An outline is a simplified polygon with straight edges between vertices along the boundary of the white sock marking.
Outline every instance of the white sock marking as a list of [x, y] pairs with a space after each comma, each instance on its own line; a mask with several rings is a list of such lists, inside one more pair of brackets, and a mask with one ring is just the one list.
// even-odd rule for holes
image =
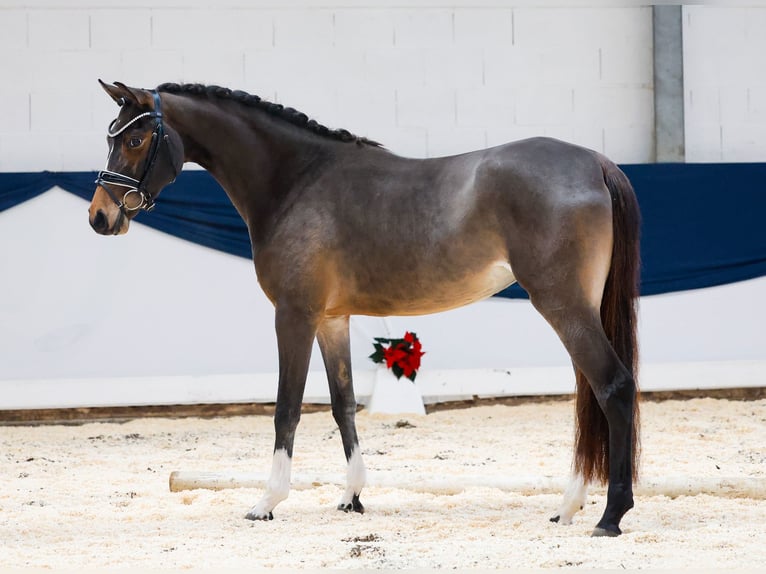
[[341, 499], [340, 504], [344, 506], [352, 503], [353, 496], [359, 494], [366, 483], [366, 469], [358, 446], [354, 448], [348, 461], [347, 472], [347, 487]]
[[570, 480], [563, 497], [562, 503], [557, 514], [559, 517], [559, 523], [565, 525], [571, 524], [573, 516], [584, 506], [587, 496], [587, 485], [580, 474], [574, 474]]
[[287, 498], [290, 490], [291, 462], [291, 458], [285, 449], [279, 449], [274, 452], [270, 477], [267, 483], [266, 491], [259, 502], [252, 508], [248, 515], [257, 518], [266, 518], [271, 511], [276, 507], [278, 503]]

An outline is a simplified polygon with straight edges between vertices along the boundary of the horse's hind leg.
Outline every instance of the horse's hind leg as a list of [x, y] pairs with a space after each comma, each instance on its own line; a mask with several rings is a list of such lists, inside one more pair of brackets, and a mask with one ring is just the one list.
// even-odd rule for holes
[[349, 333], [349, 316], [326, 319], [318, 328], [317, 338], [323, 357], [327, 373], [334, 419], [338, 425], [347, 462], [347, 486], [338, 506], [339, 510], [363, 513], [364, 508], [359, 499], [360, 493], [366, 482], [366, 470], [361, 456], [355, 424], [356, 404], [352, 380]]
[[275, 430], [275, 443], [272, 468], [265, 493], [259, 501], [247, 514], [246, 518], [252, 520], [269, 520], [273, 518], [272, 511], [277, 504], [288, 497], [289, 492], [292, 456], [295, 433], [300, 419], [302, 403], [312, 346], [316, 331], [316, 321], [312, 315], [290, 307], [276, 306], [276, 327], [279, 361], [279, 381], [274, 420]]
[[607, 506], [593, 534], [615, 536], [621, 533], [619, 523], [623, 516], [633, 505], [632, 483], [633, 445], [633, 413], [636, 389], [634, 380], [630, 372], [620, 360], [608, 340], [601, 323], [599, 310], [584, 302], [576, 302], [574, 296], [567, 301], [553, 300], [547, 301], [530, 293], [530, 298], [535, 306], [554, 328], [567, 349], [575, 365], [586, 377], [595, 398], [608, 423], [608, 437], [587, 436], [592, 430], [587, 420], [577, 420], [579, 431], [591, 447], [588, 453], [578, 452], [578, 456], [585, 456], [588, 460], [577, 461], [586, 469], [593, 468], [592, 461], [608, 452], [608, 476], [597, 476], [593, 478], [608, 478]]

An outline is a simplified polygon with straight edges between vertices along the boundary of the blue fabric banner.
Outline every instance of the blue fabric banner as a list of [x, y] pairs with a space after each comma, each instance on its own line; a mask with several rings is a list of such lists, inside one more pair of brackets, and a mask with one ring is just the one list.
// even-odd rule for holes
[[[766, 225], [763, 220], [766, 215], [766, 163], [744, 164], [646, 164], [621, 166], [635, 187], [642, 213], [642, 253], [641, 294], [648, 295], [707, 287], [740, 281], [766, 275]], [[155, 211], [137, 216], [140, 222], [169, 234], [238, 256], [250, 258], [251, 253], [247, 228], [221, 188], [206, 171], [185, 171], [158, 199]], [[96, 172], [42, 172], [38, 173], [0, 173], [0, 213], [57, 186], [89, 201], [95, 189]], [[527, 296], [519, 286], [515, 285], [499, 294], [505, 297], [522, 298]]]

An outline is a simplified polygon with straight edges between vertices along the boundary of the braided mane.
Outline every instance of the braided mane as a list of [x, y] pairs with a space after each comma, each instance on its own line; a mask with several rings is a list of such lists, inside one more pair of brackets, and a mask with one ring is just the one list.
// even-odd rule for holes
[[319, 123], [293, 108], [270, 102], [259, 97], [240, 90], [234, 90], [214, 85], [165, 83], [157, 87], [158, 91], [176, 94], [187, 94], [231, 100], [264, 111], [269, 114], [324, 137], [344, 142], [351, 142], [361, 145], [367, 145], [375, 147], [383, 147], [380, 143], [355, 135], [344, 129], [331, 129]]

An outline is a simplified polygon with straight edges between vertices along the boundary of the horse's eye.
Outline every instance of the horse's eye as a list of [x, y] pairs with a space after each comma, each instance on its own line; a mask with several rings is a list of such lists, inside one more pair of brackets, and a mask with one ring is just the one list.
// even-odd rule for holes
[[136, 148], [140, 146], [142, 142], [142, 139], [137, 137], [131, 137], [128, 142], [128, 147], [131, 148]]

